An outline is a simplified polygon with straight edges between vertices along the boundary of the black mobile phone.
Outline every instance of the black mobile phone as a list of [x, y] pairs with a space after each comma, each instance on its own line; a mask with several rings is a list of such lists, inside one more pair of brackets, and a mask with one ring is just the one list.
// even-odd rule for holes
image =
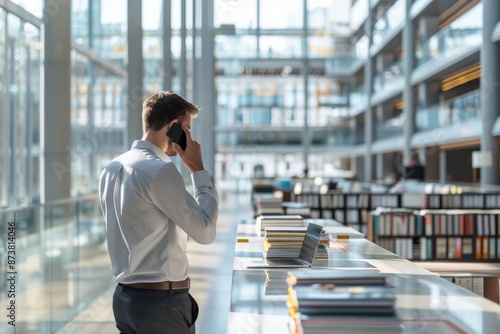
[[167, 132], [166, 135], [170, 138], [176, 143], [184, 150], [186, 149], [186, 135], [184, 131], [181, 126], [177, 123], [173, 123]]

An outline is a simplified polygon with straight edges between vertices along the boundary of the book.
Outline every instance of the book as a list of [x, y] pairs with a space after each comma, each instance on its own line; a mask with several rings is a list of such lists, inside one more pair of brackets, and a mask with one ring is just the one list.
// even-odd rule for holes
[[[306, 227], [266, 227], [264, 235], [264, 239], [263, 246], [264, 244], [263, 257], [268, 259], [275, 258], [298, 258], [305, 237]], [[320, 242], [314, 258], [329, 258], [325, 249], [329, 247], [330, 239], [330, 235], [326, 233], [323, 229], [320, 236]]]
[[266, 227], [276, 227], [280, 226], [287, 227], [293, 227], [291, 226], [302, 227], [303, 225], [303, 217], [299, 215], [259, 215], [256, 219], [256, 227], [257, 235], [260, 235], [262, 231], [264, 231]]
[[332, 284], [314, 284], [310, 285], [297, 285], [290, 289], [290, 300], [292, 304], [300, 313], [305, 314], [374, 314], [381, 315], [394, 314], [395, 294], [392, 288], [385, 285], [350, 285], [336, 286]]
[[367, 317], [349, 316], [315, 315], [313, 316], [300, 314], [289, 323], [290, 333], [316, 334], [325, 333], [345, 334], [360, 333], [403, 333], [403, 329], [402, 322], [396, 316], [386, 317]]
[[322, 284], [351, 285], [385, 285], [386, 276], [378, 272], [372, 271], [349, 270], [333, 269], [316, 269], [312, 268], [307, 270], [295, 270], [287, 272], [287, 283], [291, 286], [301, 285]]

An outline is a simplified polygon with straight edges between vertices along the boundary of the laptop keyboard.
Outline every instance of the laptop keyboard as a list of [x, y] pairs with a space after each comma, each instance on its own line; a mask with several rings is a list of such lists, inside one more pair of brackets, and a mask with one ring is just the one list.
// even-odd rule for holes
[[304, 263], [300, 261], [293, 259], [289, 259], [291, 260], [268, 260], [266, 261], [270, 264], [283, 265], [303, 265]]

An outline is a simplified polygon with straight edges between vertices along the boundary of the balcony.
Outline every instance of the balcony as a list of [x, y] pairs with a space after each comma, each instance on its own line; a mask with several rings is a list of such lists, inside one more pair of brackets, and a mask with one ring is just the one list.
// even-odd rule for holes
[[379, 20], [375, 23], [373, 33], [373, 46], [376, 46], [382, 43], [386, 36], [387, 36], [397, 27], [404, 21], [405, 17], [404, 4], [404, 0], [397, 0], [382, 16]]
[[416, 117], [416, 128], [417, 132], [430, 130], [460, 124], [474, 120], [479, 121], [481, 108], [480, 97], [480, 90], [477, 90], [470, 93], [463, 95], [451, 100], [445, 101], [429, 108], [421, 109], [417, 108]]
[[[219, 152], [240, 152], [245, 150], [258, 151], [267, 151], [280, 150], [283, 152], [297, 152], [297, 146], [301, 146], [304, 136], [304, 127], [282, 127], [262, 126], [260, 127], [245, 127], [239, 128], [223, 127], [219, 127], [216, 132], [216, 142]], [[327, 127], [310, 127], [309, 130], [312, 146], [343, 147], [347, 147], [355, 144], [355, 138], [351, 129], [346, 125], [336, 125]]]
[[418, 67], [431, 61], [437, 59], [446, 61], [446, 59], [460, 54], [464, 54], [470, 50], [479, 47], [482, 42], [482, 4], [478, 4], [448, 26], [431, 37], [426, 41], [417, 46], [416, 51], [416, 66]]
[[382, 71], [376, 74], [374, 80], [374, 93], [382, 91], [391, 90], [395, 88], [402, 88], [404, 79], [403, 64], [402, 60], [398, 60], [400, 61], [395, 62], [386, 68]]
[[375, 140], [381, 140], [390, 138], [399, 137], [403, 135], [404, 120], [405, 120], [403, 114], [400, 115], [387, 120], [382, 123], [377, 125], [375, 129]]
[[349, 97], [350, 116], [354, 116], [365, 109], [367, 106], [368, 97], [366, 93], [365, 85], [361, 85], [350, 92]]

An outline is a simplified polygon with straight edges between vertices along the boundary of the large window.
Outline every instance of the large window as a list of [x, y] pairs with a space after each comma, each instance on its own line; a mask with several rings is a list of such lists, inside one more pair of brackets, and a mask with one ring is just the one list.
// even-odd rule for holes
[[39, 196], [39, 115], [40, 93], [39, 85], [40, 47], [40, 31], [32, 25], [23, 21], [17, 17], [0, 9], [0, 49], [3, 53], [0, 58], [0, 116], [1, 120], [0, 151], [1, 166], [0, 171], [0, 206], [11, 206], [24, 205], [30, 202], [36, 202]]

